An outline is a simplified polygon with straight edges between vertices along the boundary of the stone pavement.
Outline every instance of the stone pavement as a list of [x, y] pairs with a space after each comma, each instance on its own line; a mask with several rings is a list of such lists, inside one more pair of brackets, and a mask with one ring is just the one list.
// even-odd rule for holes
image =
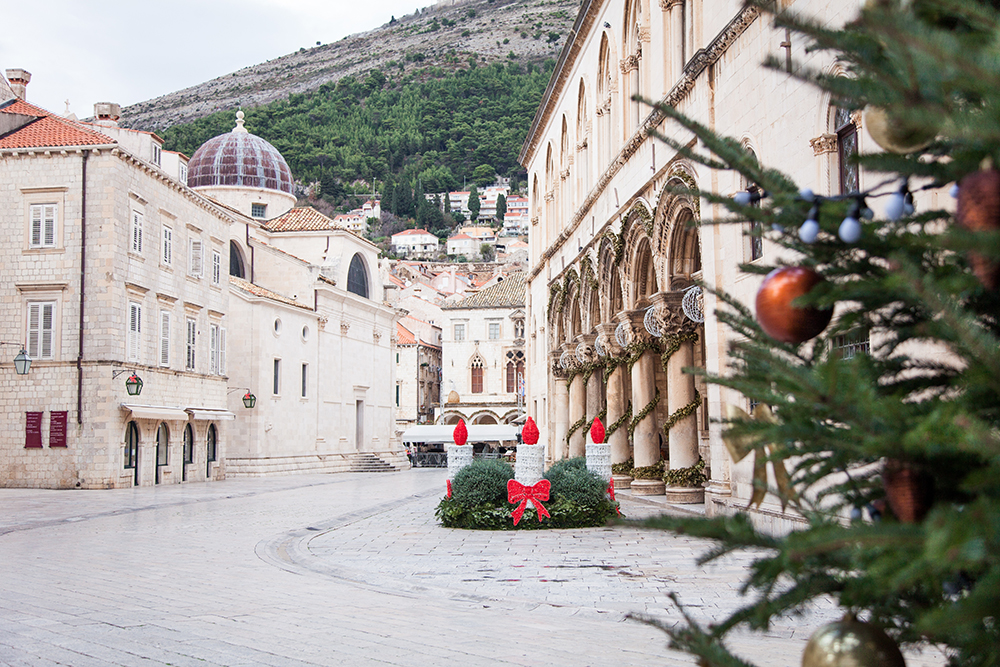
[[[680, 618], [665, 596], [675, 590], [692, 615], [707, 622], [739, 606], [738, 588], [748, 554], [700, 567], [694, 561], [706, 542], [628, 527], [520, 532], [485, 532], [442, 529], [432, 512], [444, 487], [444, 471], [427, 469], [387, 474], [308, 475], [101, 491], [0, 490], [0, 665], [202, 665], [381, 665], [450, 667], [484, 665], [690, 665], [691, 658], [666, 650], [665, 636], [655, 628], [624, 617], [632, 611], [672, 622]], [[803, 645], [812, 630], [835, 616], [831, 604], [820, 604], [805, 618], [780, 624], [764, 635], [734, 637], [732, 649], [760, 665], [799, 665]], [[624, 513], [635, 518], [671, 508], [621, 495]], [[908, 665], [942, 665], [940, 655], [929, 650]]]

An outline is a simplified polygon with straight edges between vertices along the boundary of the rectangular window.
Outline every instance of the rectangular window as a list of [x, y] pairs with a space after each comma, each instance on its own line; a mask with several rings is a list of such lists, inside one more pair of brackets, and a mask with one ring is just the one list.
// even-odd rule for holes
[[226, 329], [222, 327], [219, 327], [219, 375], [226, 375]]
[[163, 264], [168, 265], [172, 265], [172, 246], [173, 230], [168, 226], [163, 226], [162, 231], [162, 255], [161, 259]]
[[491, 340], [500, 340], [500, 322], [488, 322], [488, 338]]
[[142, 309], [140, 304], [133, 302], [129, 302], [129, 314], [127, 350], [127, 357], [129, 361], [140, 361], [141, 339], [141, 313]]
[[272, 393], [276, 396], [280, 394], [280, 359], [274, 359], [273, 370], [273, 386]]
[[465, 341], [465, 324], [454, 324], [454, 335], [455, 341]]
[[161, 163], [162, 151], [162, 147], [154, 143], [152, 147], [152, 163], [160, 167]]
[[160, 366], [169, 366], [170, 362], [170, 338], [171, 320], [170, 313], [166, 311], [161, 311], [160, 336], [160, 357], [159, 362]]
[[132, 211], [131, 234], [131, 251], [140, 254], [142, 253], [142, 238], [143, 214], [138, 211]]
[[32, 204], [30, 208], [30, 223], [31, 227], [30, 248], [39, 248], [56, 247], [56, 226], [57, 204]]
[[251, 213], [252, 217], [259, 218], [264, 218], [266, 215], [266, 204], [256, 203], [251, 204]]
[[303, 363], [301, 366], [301, 397], [306, 399], [307, 395], [307, 376], [308, 364]]
[[28, 307], [28, 319], [27, 348], [28, 356], [32, 359], [54, 359], [54, 319], [56, 302], [52, 302], [29, 302]]
[[188, 167], [182, 163], [179, 167], [178, 177], [181, 182], [186, 185], [188, 177]]
[[189, 239], [189, 275], [198, 277], [202, 276], [203, 270], [203, 244], [201, 240]]
[[854, 331], [835, 337], [832, 342], [833, 351], [842, 359], [846, 360], [851, 359], [860, 354], [870, 354], [870, 337], [867, 331]]
[[395, 388], [395, 404], [398, 408], [400, 404], [400, 386], [397, 384]]
[[217, 324], [210, 324], [210, 374], [222, 374], [222, 362], [223, 330]]
[[222, 257], [220, 251], [212, 250], [212, 285], [220, 285], [221, 281], [221, 265]]
[[189, 318], [186, 322], [186, 370], [195, 370], [196, 333], [196, 320]]

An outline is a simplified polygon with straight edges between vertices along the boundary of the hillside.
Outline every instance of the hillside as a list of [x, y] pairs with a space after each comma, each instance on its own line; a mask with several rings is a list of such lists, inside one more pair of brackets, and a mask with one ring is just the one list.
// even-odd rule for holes
[[334, 43], [320, 45], [252, 66], [210, 81], [124, 108], [121, 120], [123, 126], [156, 131], [181, 123], [190, 122], [218, 111], [261, 106], [297, 94], [308, 93], [346, 76], [362, 78], [373, 69], [391, 71], [397, 80], [434, 66], [454, 71], [475, 55], [478, 63], [515, 62], [525, 66], [557, 57], [579, 9], [579, 0], [473, 0], [452, 4], [445, 0], [436, 5], [422, 9], [370, 31], [346, 37]]

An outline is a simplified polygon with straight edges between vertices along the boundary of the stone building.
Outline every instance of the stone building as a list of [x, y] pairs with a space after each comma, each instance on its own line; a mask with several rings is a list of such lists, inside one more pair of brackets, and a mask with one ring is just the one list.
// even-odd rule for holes
[[[28, 375], [16, 375], [10, 364], [3, 363], [4, 398], [0, 406], [0, 486], [105, 488], [212, 479], [225, 475], [223, 460], [232, 413], [227, 410], [226, 335], [229, 324], [229, 293], [224, 271], [215, 271], [212, 259], [227, 252], [229, 229], [235, 218], [228, 210], [194, 193], [179, 178], [181, 165], [175, 154], [164, 158], [159, 136], [117, 128], [117, 105], [98, 105], [97, 124], [82, 124], [52, 114], [24, 101], [29, 75], [22, 70], [7, 71], [15, 86], [0, 85], [0, 258], [1, 355], [12, 359], [22, 345], [32, 361]], [[125, 380], [134, 386], [141, 379], [141, 394], [128, 395]]]
[[435, 411], [440, 403], [440, 395], [442, 364], [442, 332], [440, 327], [407, 315], [397, 325], [395, 406], [396, 404], [396, 432], [402, 434], [409, 426], [433, 423]]
[[[654, 130], [696, 149], [693, 137], [636, 97], [662, 102], [737, 140], [762, 164], [776, 165], [819, 194], [863, 189], [868, 179], [847, 163], [846, 156], [871, 145], [857, 117], [833, 106], [831, 100], [783, 72], [759, 66], [769, 54], [828, 74], [839, 71], [831, 55], [805, 52], [806, 43], [777, 28], [756, 7], [712, 0], [584, 0], [519, 158], [528, 171], [531, 219], [528, 285], [528, 413], [535, 416], [552, 460], [583, 452], [587, 422], [603, 413], [616, 464], [632, 459], [636, 467], [649, 467], [668, 456], [670, 468], [689, 467], [702, 456], [711, 472], [705, 501], [709, 514], [745, 508], [752, 489], [750, 464], [732, 465], [722, 442], [719, 420], [725, 402], [749, 408], [745, 397], [717, 386], [706, 387], [680, 369], [693, 365], [723, 372], [731, 333], [714, 319], [715, 299], [689, 289], [696, 279], [726, 290], [750, 306], [761, 278], [739, 272], [739, 263], [776, 259], [777, 245], [747, 236], [748, 226], [700, 226], [703, 220], [725, 217], [723, 208], [684, 191], [698, 189], [732, 195], [749, 187], [738, 174], [710, 170], [688, 160], [648, 133]], [[794, 4], [798, 12], [835, 23], [850, 19], [856, 7], [804, 0]], [[631, 484], [637, 493], [664, 493], [662, 482], [638, 479]], [[765, 503], [756, 519], [782, 521], [780, 510]], [[660, 352], [677, 348], [664, 364]]]
[[461, 418], [469, 424], [509, 424], [520, 416], [518, 396], [520, 383], [525, 371], [524, 337], [525, 317], [524, 303], [525, 293], [524, 273], [517, 272], [499, 277], [492, 284], [452, 305], [442, 306], [447, 323], [444, 330], [441, 395], [445, 398], [437, 423], [454, 424]]

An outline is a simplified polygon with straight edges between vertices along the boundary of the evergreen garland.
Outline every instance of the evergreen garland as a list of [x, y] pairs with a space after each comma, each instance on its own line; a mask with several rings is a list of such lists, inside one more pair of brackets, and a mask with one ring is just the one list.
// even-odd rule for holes
[[667, 486], [688, 487], [697, 487], [703, 484], [707, 479], [705, 472], [706, 465], [703, 459], [699, 457], [698, 461], [693, 466], [675, 469], [666, 470], [663, 475], [663, 481]]
[[587, 422], [587, 416], [585, 415], [572, 425], [570, 427], [565, 438], [566, 443], [568, 444], [571, 438], [575, 433], [578, 430], [584, 426]]
[[634, 434], [634, 430], [642, 420], [646, 418], [655, 408], [660, 398], [660, 392], [657, 386], [654, 397], [639, 413], [637, 413], [630, 423], [629, 428], [629, 436], [631, 440]]
[[695, 413], [701, 402], [701, 398], [700, 394], [696, 389], [695, 395], [692, 401], [686, 405], [680, 408], [668, 417], [662, 428], [664, 435], [669, 437], [669, 432], [678, 422]]
[[606, 439], [610, 439], [611, 435], [624, 424], [630, 423], [632, 415], [632, 405], [631, 400], [629, 400], [625, 410], [621, 417], [611, 424], [606, 427]]

